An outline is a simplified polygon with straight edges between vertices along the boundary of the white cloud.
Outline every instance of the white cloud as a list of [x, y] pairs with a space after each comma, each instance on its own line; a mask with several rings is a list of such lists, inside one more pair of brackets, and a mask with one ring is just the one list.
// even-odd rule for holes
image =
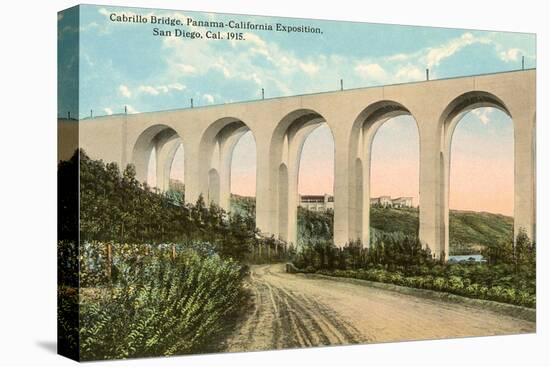
[[257, 47], [262, 48], [262, 49], [267, 48], [267, 44], [261, 37], [254, 33], [245, 32], [247, 33], [243, 34], [247, 41], [251, 43]]
[[492, 109], [488, 108], [479, 108], [471, 111], [480, 121], [482, 124], [487, 125], [490, 121], [490, 115], [492, 111]]
[[[246, 41], [230, 42], [230, 47], [219, 48], [215, 43], [198, 41], [194, 42], [175, 37], [167, 37], [162, 40], [162, 57], [167, 66], [164, 72], [156, 79], [118, 92], [128, 98], [143, 95], [156, 96], [185, 89], [185, 85], [166, 81], [180, 81], [193, 84], [193, 78], [188, 81], [184, 78], [190, 76], [199, 78], [206, 77], [210, 82], [213, 78], [219, 86], [243, 88], [250, 91], [249, 96], [259, 92], [260, 88], [265, 88], [267, 96], [291, 95], [298, 93], [308, 93], [335, 89], [339, 79], [344, 79], [346, 87], [359, 87], [367, 85], [377, 85], [424, 80], [426, 68], [430, 68], [431, 77], [437, 77], [438, 66], [470, 45], [479, 44], [489, 45], [487, 51], [493, 53], [488, 56], [512, 59], [516, 57], [516, 52], [503, 47], [501, 42], [490, 35], [479, 36], [476, 32], [466, 32], [460, 36], [435, 45], [408, 53], [398, 53], [372, 58], [361, 59], [335, 54], [326, 54], [298, 55], [292, 50], [286, 49], [276, 42], [267, 40], [255, 33], [245, 33]], [[217, 91], [209, 84], [192, 91], [203, 103], [226, 102], [229, 95]]]
[[454, 38], [444, 43], [409, 53], [399, 53], [379, 58], [361, 60], [354, 70], [358, 74], [364, 79], [374, 81], [380, 83], [388, 83], [407, 82], [423, 80], [425, 77], [425, 69], [429, 67], [433, 78], [436, 74], [435, 69], [443, 62], [459, 52], [466, 47], [475, 44], [480, 44], [493, 45], [496, 51], [499, 45], [489, 37], [481, 37], [467, 32], [458, 37]]
[[175, 90], [180, 91], [185, 89], [185, 86], [179, 83], [171, 83], [173, 84], [163, 85], [152, 86], [150, 85], [142, 85], [137, 88], [138, 92], [156, 96], [156, 95], [169, 93], [170, 91]]
[[437, 66], [445, 59], [452, 56], [465, 47], [477, 43], [483, 43], [487, 44], [491, 42], [489, 39], [482, 37], [475, 37], [472, 33], [466, 32], [461, 37], [453, 39], [446, 43], [437, 47], [429, 48], [427, 53], [425, 57], [427, 67], [430, 68], [434, 66]]
[[127, 112], [131, 114], [139, 113], [139, 111], [134, 108], [134, 107], [130, 105], [126, 105]]
[[103, 109], [104, 111], [107, 115], [111, 115], [113, 114], [113, 110], [111, 108], [107, 107]]
[[129, 88], [125, 85], [120, 85], [118, 89], [119, 93], [123, 96], [127, 98], [131, 98], [132, 94]]
[[395, 76], [398, 80], [400, 82], [417, 81], [421, 80], [424, 76], [423, 70], [420, 67], [409, 64], [399, 68], [396, 73]]
[[183, 64], [177, 64], [177, 66], [183, 74], [193, 74], [197, 71], [195, 67], [191, 65], [185, 64], [181, 63]]
[[386, 71], [377, 63], [371, 63], [369, 64], [359, 64], [355, 67], [355, 71], [363, 78], [372, 80], [381, 81], [386, 79], [387, 75]]
[[303, 72], [304, 71], [307, 74], [311, 76], [312, 75], [314, 75], [319, 71], [320, 67], [312, 62], [304, 63], [303, 62], [299, 64], [299, 66]]
[[210, 104], [214, 103], [214, 96], [213, 96], [210, 94], [205, 94], [204, 93], [203, 98], [206, 102]]
[[388, 61], [404, 61], [406, 60], [411, 56], [403, 53], [398, 53], [400, 54], [397, 54], [390, 56], [385, 59]]
[[85, 25], [81, 25], [79, 28], [80, 32], [88, 32], [88, 31], [100, 28], [99, 24], [96, 22], [90, 22], [89, 24]]
[[511, 48], [505, 51], [501, 51], [499, 55], [502, 60], [506, 62], [509, 62], [518, 61], [519, 57], [521, 53], [521, 50], [517, 48]]
[[217, 62], [216, 61], [213, 65], [213, 67], [219, 69], [223, 74], [225, 78], [230, 78], [232, 77], [232, 73], [226, 65], [224, 58], [220, 57]]
[[[315, 78], [323, 69], [324, 73], [321, 82], [337, 80], [335, 73], [336, 67], [329, 67], [326, 56], [318, 55], [303, 58], [298, 57], [291, 51], [281, 49], [278, 43], [268, 42], [256, 34], [245, 33], [246, 41], [234, 42], [230, 48], [222, 51], [211, 42], [189, 42], [176, 38], [167, 38], [163, 40], [163, 46], [166, 51], [165, 60], [169, 66], [166, 78], [177, 78], [182, 77], [182, 64], [189, 65], [194, 68], [193, 75], [200, 76], [212, 72], [218, 73], [229, 82], [249, 82], [258, 87], [264, 87], [272, 95], [287, 95], [296, 93], [292, 85], [300, 86], [300, 91], [319, 91], [319, 78]], [[211, 55], [218, 55], [213, 59]]]
[[262, 82], [260, 78], [256, 73], [252, 73], [251, 75], [251, 79], [258, 85], [262, 85]]
[[109, 17], [111, 13], [112, 12], [110, 12], [105, 8], [101, 8], [97, 11], [101, 14], [107, 17]]
[[138, 87], [138, 91], [140, 91], [140, 92], [152, 95], [156, 95], [160, 94], [160, 93], [157, 88], [151, 86], [145, 85], [143, 85]]
[[177, 90], [180, 91], [185, 89], [186, 87], [183, 85], [179, 83], [175, 83], [165, 86], [169, 89]]

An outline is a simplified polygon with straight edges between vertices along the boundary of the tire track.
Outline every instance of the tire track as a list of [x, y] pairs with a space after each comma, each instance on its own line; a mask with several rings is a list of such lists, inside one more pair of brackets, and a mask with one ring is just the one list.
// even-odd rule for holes
[[298, 275], [285, 273], [283, 264], [253, 266], [247, 286], [251, 293], [253, 305], [249, 314], [234, 333], [226, 341], [226, 351], [247, 351], [378, 342], [413, 340], [522, 333], [535, 331], [535, 323], [524, 321], [485, 310], [448, 302], [431, 300], [334, 280], [313, 279]]
[[[261, 266], [251, 271], [249, 286], [252, 292], [254, 306], [253, 311], [235, 335], [226, 343], [228, 351], [262, 350], [334, 345], [356, 343], [365, 339], [360, 337], [360, 333], [349, 323], [341, 319], [325, 305], [305, 295], [295, 296], [292, 291], [280, 285], [280, 281], [285, 281], [277, 275], [271, 272], [269, 266]], [[265, 338], [266, 334], [270, 334], [271, 338]]]

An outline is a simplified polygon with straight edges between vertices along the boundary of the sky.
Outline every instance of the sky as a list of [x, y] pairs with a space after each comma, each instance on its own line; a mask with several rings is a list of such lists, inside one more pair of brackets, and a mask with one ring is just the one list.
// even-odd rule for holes
[[[74, 14], [64, 12], [58, 16], [60, 68], [69, 69], [74, 63], [69, 50], [80, 37], [79, 57], [80, 92], [77, 106], [68, 95], [60, 94], [58, 106], [60, 116], [71, 110], [71, 116], [88, 117], [92, 109], [95, 116], [124, 112], [125, 105], [130, 113], [189, 107], [190, 97], [197, 106], [259, 99], [263, 87], [267, 98], [339, 89], [339, 80], [343, 78], [345, 89], [423, 80], [427, 67], [433, 79], [516, 70], [521, 67], [521, 57], [525, 56], [525, 68], [536, 67], [535, 35], [530, 34], [299, 19], [279, 18], [97, 6], [82, 6], [79, 26], [74, 23]], [[513, 187], [509, 183], [513, 168], [513, 158], [510, 153], [511, 123], [503, 114], [487, 109], [468, 114], [459, 125], [453, 138], [451, 208], [489, 211], [511, 214], [513, 210], [506, 202], [512, 197]], [[385, 122], [374, 139], [371, 195], [413, 196], [418, 201], [418, 135], [414, 121], [402, 118]], [[152, 24], [110, 22], [112, 14], [169, 16], [186, 22], [188, 18], [213, 21], [243, 20], [263, 24], [307, 25], [321, 28], [322, 34], [243, 30], [246, 41], [211, 40], [152, 36]], [[333, 171], [333, 141], [327, 126], [313, 130], [304, 146], [299, 179], [299, 193], [332, 193]], [[255, 144], [251, 134], [247, 134], [237, 143], [233, 159], [232, 192], [253, 196], [255, 189]], [[174, 161], [173, 178], [183, 175], [182, 149]], [[501, 190], [498, 200], [491, 201], [490, 189], [497, 184]], [[71, 80], [60, 79], [59, 90], [65, 91]], [[180, 27], [188, 30], [206, 32], [206, 28]]]

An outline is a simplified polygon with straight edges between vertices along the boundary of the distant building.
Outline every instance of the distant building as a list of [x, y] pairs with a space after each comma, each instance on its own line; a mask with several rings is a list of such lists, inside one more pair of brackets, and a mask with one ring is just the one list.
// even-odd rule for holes
[[371, 198], [370, 200], [370, 204], [384, 207], [391, 207], [392, 205], [392, 200], [390, 196], [379, 196], [381, 197]]
[[407, 208], [413, 207], [413, 198], [411, 197], [397, 197], [399, 198], [392, 199], [392, 206], [395, 207], [401, 208], [402, 207], [409, 207]]
[[371, 198], [369, 204], [383, 207], [402, 208], [409, 208], [413, 207], [413, 197], [400, 197], [392, 199], [390, 196], [379, 196], [381, 197]]
[[325, 193], [324, 195], [299, 195], [299, 203], [300, 207], [313, 211], [324, 211], [330, 209], [334, 210], [334, 197]]
[[[325, 194], [323, 195], [299, 195], [299, 206], [312, 211], [324, 211], [330, 209], [334, 210], [334, 197], [331, 195]], [[413, 208], [413, 197], [400, 197], [392, 199], [390, 196], [382, 196], [370, 199], [370, 204], [383, 207], [400, 208]]]

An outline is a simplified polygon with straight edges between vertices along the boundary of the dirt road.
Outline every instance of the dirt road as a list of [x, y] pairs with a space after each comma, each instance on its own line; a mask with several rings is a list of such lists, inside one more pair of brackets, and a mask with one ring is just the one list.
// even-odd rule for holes
[[368, 343], [456, 337], [495, 335], [535, 332], [535, 323], [502, 315], [491, 311], [455, 303], [427, 299], [340, 281], [314, 278], [299, 274], [284, 273], [284, 264], [252, 266], [249, 286], [253, 296], [253, 307], [238, 329], [225, 343], [227, 351], [244, 351], [362, 343]]

